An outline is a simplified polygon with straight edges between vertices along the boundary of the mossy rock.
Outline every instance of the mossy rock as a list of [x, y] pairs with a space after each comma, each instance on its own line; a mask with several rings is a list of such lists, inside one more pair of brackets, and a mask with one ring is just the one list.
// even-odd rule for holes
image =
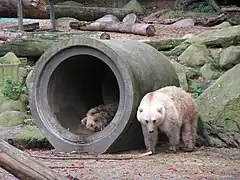
[[133, 0], [129, 1], [126, 5], [125, 4], [123, 8], [128, 9], [130, 9], [135, 11], [140, 14], [142, 14], [144, 11], [144, 9], [140, 3], [136, 0]]
[[24, 84], [25, 82], [26, 76], [27, 78], [28, 73], [27, 69], [23, 67], [19, 67], [18, 72], [18, 81], [20, 84]]
[[201, 44], [192, 44], [178, 57], [179, 61], [185, 64], [190, 67], [196, 67], [204, 65], [205, 63], [213, 61], [210, 55], [210, 53], [206, 46]]
[[0, 58], [0, 64], [21, 64], [21, 62], [16, 55], [12, 52], [10, 52], [6, 53], [3, 57]]
[[188, 91], [189, 87], [188, 86], [188, 82], [187, 77], [185, 73], [177, 73], [180, 85], [180, 87], [186, 91]]
[[224, 72], [221, 71], [216, 69], [212, 64], [208, 63], [207, 63], [199, 69], [201, 70], [200, 71], [203, 77], [208, 78], [206, 79], [214, 80], [220, 77]]
[[220, 60], [219, 63], [221, 68], [228, 69], [232, 68], [233, 66], [239, 63], [240, 63], [240, 46], [231, 46], [223, 50], [220, 56]]
[[25, 110], [26, 110], [23, 102], [19, 100], [15, 101], [10, 99], [8, 99], [4, 97], [3, 96], [1, 101], [3, 102], [0, 102], [0, 113], [7, 111], [14, 111], [25, 112]]
[[23, 126], [19, 132], [15, 135], [12, 138], [12, 139], [14, 146], [24, 148], [50, 148], [52, 147], [48, 141], [42, 134], [37, 127], [38, 126], [32, 125], [25, 125], [27, 126]]
[[222, 28], [231, 27], [232, 26], [229, 22], [226, 21], [222, 22], [222, 23], [215, 26], [217, 28]]
[[222, 51], [221, 49], [209, 49], [211, 58], [212, 58], [212, 62], [208, 62], [210, 63], [216, 67], [220, 67], [219, 63], [220, 59], [220, 55]]
[[240, 43], [240, 25], [238, 26], [233, 26], [225, 28], [215, 30], [211, 30], [205, 31], [201, 33], [186, 40], [186, 42], [190, 43], [191, 44], [195, 44], [195, 43], [207, 45], [205, 46], [210, 47], [220, 47], [218, 46], [224, 47], [228, 47], [232, 45], [235, 45]]
[[200, 76], [202, 74], [197, 70], [193, 68], [189, 67], [188, 67], [175, 61], [170, 61], [172, 64], [174, 68], [177, 73], [185, 73], [186, 77], [189, 79]]
[[185, 41], [183, 42], [179, 45], [174, 48], [170, 51], [165, 53], [164, 54], [168, 56], [180, 56], [191, 44]]
[[23, 124], [25, 116], [24, 113], [17, 111], [6, 111], [1, 113], [0, 114], [0, 127], [10, 127], [18, 125]]
[[[224, 146], [231, 147], [236, 147], [240, 148], [240, 139], [236, 139], [240, 134], [240, 93], [239, 89], [240, 83], [240, 78], [235, 78], [240, 76], [240, 63], [226, 72], [219, 78], [199, 96], [196, 100], [198, 107], [199, 112], [202, 121], [205, 125], [205, 130], [209, 140], [208, 141], [210, 145], [220, 147]], [[213, 139], [218, 139], [217, 141]], [[221, 142], [219, 145], [219, 140]]]

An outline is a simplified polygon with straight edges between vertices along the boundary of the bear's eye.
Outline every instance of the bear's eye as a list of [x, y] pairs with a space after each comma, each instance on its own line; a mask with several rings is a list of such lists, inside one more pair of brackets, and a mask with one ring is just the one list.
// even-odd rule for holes
[[141, 109], [139, 109], [140, 114], [142, 112], [144, 111]]
[[93, 127], [93, 124], [89, 125], [92, 127]]
[[148, 124], [148, 120], [146, 120], [146, 124]]
[[157, 109], [158, 113], [162, 113], [162, 108], [159, 108]]
[[153, 123], [156, 123], [156, 120], [153, 120]]

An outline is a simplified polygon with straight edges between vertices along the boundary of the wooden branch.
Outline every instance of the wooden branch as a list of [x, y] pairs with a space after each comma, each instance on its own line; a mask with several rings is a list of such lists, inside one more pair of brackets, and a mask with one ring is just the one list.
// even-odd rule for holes
[[84, 157], [82, 156], [78, 157], [64, 156], [66, 157], [60, 156], [62, 157], [56, 156], [58, 157], [52, 156], [33, 156], [32, 154], [32, 157], [43, 159], [61, 160], [126, 160], [137, 159], [150, 155], [152, 155], [152, 151], [147, 151], [149, 152], [143, 153], [137, 156], [123, 157], [119, 157], [115, 156], [109, 157], [90, 156]]
[[214, 17], [206, 18], [194, 18], [195, 22], [196, 25], [207, 26], [213, 26], [219, 24], [223, 22], [227, 19], [227, 15], [224, 13], [223, 13], [219, 15]]
[[85, 31], [103, 31], [114, 32], [129, 33], [138, 35], [153, 36], [154, 36], [156, 31], [154, 26], [149, 24], [136, 23], [132, 24], [125, 23], [121, 22], [99, 22], [87, 23], [85, 24], [81, 22], [70, 22], [70, 27], [73, 29], [77, 29]]
[[28, 179], [35, 180], [67, 180], [67, 178], [52, 170], [43, 164], [39, 161], [32, 157], [28, 154], [23, 152], [12, 146], [6, 142], [4, 140], [0, 139], [0, 167], [4, 169], [12, 174], [18, 178], [22, 180]]

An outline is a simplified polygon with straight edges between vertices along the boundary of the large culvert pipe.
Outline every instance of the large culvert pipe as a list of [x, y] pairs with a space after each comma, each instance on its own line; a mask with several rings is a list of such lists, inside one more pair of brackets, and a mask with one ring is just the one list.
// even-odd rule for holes
[[[136, 111], [139, 103], [144, 94], [150, 91], [169, 85], [179, 85], [177, 76], [171, 64], [165, 56], [149, 45], [136, 41], [99, 40], [83, 37], [61, 41], [50, 48], [41, 56], [35, 67], [33, 74], [33, 85], [30, 91], [30, 104], [32, 115], [35, 120], [38, 127], [43, 134], [57, 150], [66, 152], [75, 151], [94, 153], [114, 152], [124, 150], [140, 148], [144, 147], [143, 139], [140, 126], [136, 119]], [[119, 104], [118, 109], [111, 123], [102, 131], [92, 134], [87, 131], [80, 125], [80, 121], [89, 109], [100, 104], [112, 102], [118, 100]]]

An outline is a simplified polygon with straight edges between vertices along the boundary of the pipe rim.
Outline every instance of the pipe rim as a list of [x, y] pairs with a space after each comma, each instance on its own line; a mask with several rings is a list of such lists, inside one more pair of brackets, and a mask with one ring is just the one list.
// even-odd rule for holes
[[[73, 37], [69, 39], [61, 41], [61, 42], [54, 45], [45, 52], [44, 53], [36, 64], [34, 69], [33, 76], [33, 84], [30, 90], [31, 97], [29, 98], [32, 115], [36, 123], [44, 135], [51, 134], [55, 137], [69, 142], [70, 143], [81, 145], [90, 145], [105, 138], [109, 138], [109, 140], [115, 141], [119, 134], [117, 131], [123, 131], [128, 122], [127, 120], [132, 116], [132, 105], [134, 101], [133, 83], [131, 79], [131, 74], [128, 70], [123, 63], [119, 63], [121, 59], [114, 50], [107, 45], [103, 40], [98, 40], [90, 38], [82, 37], [79, 38]], [[59, 130], [65, 131], [65, 135], [64, 135], [50, 124], [41, 120], [46, 118], [46, 117], [40, 107], [43, 107], [39, 100], [41, 95], [39, 93], [40, 89], [36, 87], [41, 87], [42, 78], [41, 77], [46, 67], [51, 60], [55, 55], [56, 52], [60, 52], [72, 47], [86, 47], [98, 51], [102, 53], [109, 58], [110, 62], [116, 66], [116, 70], [110, 67], [109, 62], [105, 62], [101, 59], [112, 71], [116, 78], [118, 83], [120, 95], [119, 102], [119, 106], [114, 118], [110, 124], [103, 130], [92, 135], [77, 135], [73, 133], [68, 131], [63, 127], [59, 127], [60, 123], [55, 119], [54, 120], [58, 125]], [[45, 131], [42, 125], [46, 128], [48, 132]], [[125, 122], [118, 123], [121, 120]], [[50, 74], [49, 78], [52, 76]], [[44, 104], [46, 105], [46, 101]]]

